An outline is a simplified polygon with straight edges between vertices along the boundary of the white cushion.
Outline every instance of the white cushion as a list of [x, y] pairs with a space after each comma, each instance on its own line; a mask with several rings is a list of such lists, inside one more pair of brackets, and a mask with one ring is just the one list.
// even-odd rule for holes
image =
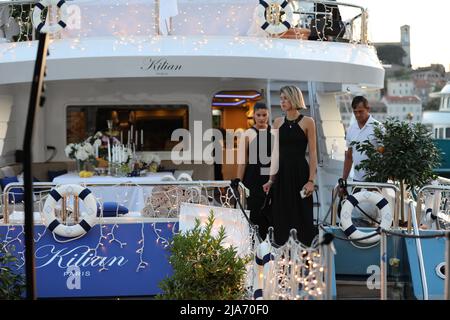
[[193, 170], [175, 170], [174, 173], [174, 178], [175, 176], [176, 180], [180, 180], [180, 178], [183, 174], [183, 179], [187, 179], [184, 177], [188, 176], [191, 178], [188, 180], [182, 180], [185, 181], [192, 181]]
[[16, 176], [16, 173], [15, 173], [13, 168], [9, 166], [4, 166], [6, 167], [2, 167], [1, 170], [4, 176], [7, 177], [12, 177]]

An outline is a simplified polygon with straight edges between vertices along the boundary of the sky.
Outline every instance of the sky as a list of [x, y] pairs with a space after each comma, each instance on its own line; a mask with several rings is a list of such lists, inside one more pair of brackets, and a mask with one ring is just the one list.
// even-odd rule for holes
[[413, 68], [430, 65], [432, 63], [439, 63], [444, 65], [447, 71], [450, 71], [450, 0], [445, 0], [338, 0], [338, 2], [345, 2], [355, 4], [369, 9], [369, 39], [373, 42], [400, 42], [400, 26], [407, 24], [411, 26], [411, 57]]

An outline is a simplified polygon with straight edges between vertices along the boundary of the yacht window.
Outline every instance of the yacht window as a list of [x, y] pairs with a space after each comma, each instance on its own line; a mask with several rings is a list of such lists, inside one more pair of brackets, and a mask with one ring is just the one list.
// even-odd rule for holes
[[112, 106], [67, 106], [67, 143], [79, 142], [94, 134], [98, 131], [109, 132], [124, 144], [134, 143], [137, 151], [170, 151], [180, 141], [171, 141], [171, 136], [173, 131], [180, 128], [189, 129], [188, 105], [150, 105], [128, 106]]
[[439, 128], [439, 134], [438, 138], [441, 139], [445, 138], [444, 137], [444, 128]]
[[450, 128], [448, 127], [446, 128], [445, 129], [445, 137], [446, 139], [450, 139]]

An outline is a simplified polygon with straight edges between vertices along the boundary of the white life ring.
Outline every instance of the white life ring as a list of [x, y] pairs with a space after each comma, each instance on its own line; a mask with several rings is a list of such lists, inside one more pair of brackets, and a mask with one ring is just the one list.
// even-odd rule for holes
[[[37, 31], [43, 33], [55, 33], [61, 30], [66, 27], [67, 13], [67, 5], [64, 0], [42, 0], [36, 4], [33, 11], [32, 22]], [[50, 5], [53, 6], [57, 6], [59, 9], [61, 19], [57, 23], [52, 25], [47, 21], [43, 22], [41, 18], [41, 14], [44, 9]]]
[[341, 214], [341, 228], [349, 239], [357, 239], [373, 235], [373, 237], [357, 241], [366, 244], [371, 244], [379, 241], [381, 237], [377, 234], [376, 236], [376, 231], [368, 233], [358, 230], [354, 225], [352, 221], [352, 211], [359, 203], [364, 201], [373, 204], [380, 210], [381, 218], [380, 228], [388, 230], [391, 226], [393, 218], [389, 204], [389, 202], [379, 193], [367, 191], [362, 191], [348, 196], [342, 207]]
[[[86, 233], [96, 224], [97, 218], [97, 204], [96, 199], [90, 190], [79, 185], [73, 184], [66, 185], [62, 185], [52, 189], [48, 197], [45, 202], [42, 212], [43, 213], [44, 223], [48, 229], [58, 235], [65, 237], [76, 237]], [[55, 215], [55, 206], [62, 197], [67, 195], [76, 195], [83, 201], [86, 208], [86, 212], [81, 222], [75, 225], [69, 226], [60, 223]]]
[[[293, 22], [294, 18], [292, 5], [286, 0], [270, 0], [270, 2], [266, 2], [265, 0], [260, 0], [257, 9], [257, 22], [262, 29], [268, 33], [272, 35], [280, 34], [287, 31], [293, 26]], [[269, 7], [276, 6], [285, 11], [285, 19], [283, 22], [275, 23], [272, 22], [267, 18], [266, 13]]]

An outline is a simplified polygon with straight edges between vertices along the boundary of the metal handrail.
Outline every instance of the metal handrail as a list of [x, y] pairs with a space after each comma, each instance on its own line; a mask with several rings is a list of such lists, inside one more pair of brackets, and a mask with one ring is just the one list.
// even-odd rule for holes
[[[419, 262], [419, 265], [422, 283], [423, 292], [424, 300], [428, 300], [429, 298], [427, 281], [423, 256], [422, 248], [421, 243], [421, 239], [416, 237], [415, 242], [416, 240], [416, 245]], [[420, 235], [419, 230], [418, 223], [415, 211], [415, 207], [412, 200], [410, 200], [409, 205], [409, 211], [410, 209], [412, 214], [411, 217], [412, 224], [413, 226], [414, 234], [418, 236]]]
[[446, 241], [446, 245], [445, 260], [446, 261], [445, 268], [445, 272], [446, 276], [444, 286], [444, 297], [446, 300], [450, 300], [450, 251], [450, 233], [447, 233]]
[[[350, 187], [373, 188], [387, 188], [395, 190], [395, 200], [396, 202], [394, 206], [394, 226], [398, 226], [399, 210], [400, 200], [399, 202], [400, 196], [400, 189], [397, 185], [389, 183], [366, 182], [362, 182], [348, 181], [346, 185]], [[332, 208], [332, 212], [331, 225], [336, 226], [337, 215], [337, 211], [336, 200], [331, 204]], [[339, 184], [335, 184], [337, 185], [333, 188], [332, 195], [332, 199], [338, 199], [339, 190], [340, 188]]]
[[[209, 187], [229, 187], [232, 182], [227, 180], [219, 181], [202, 180], [188, 181], [158, 181], [146, 183], [135, 183], [131, 181], [121, 183], [113, 182], [91, 183], [88, 182], [79, 184], [87, 187], [92, 186], [140, 186], [144, 187], [165, 186], [186, 186]], [[5, 188], [3, 194], [3, 221], [5, 224], [9, 224], [9, 193], [11, 189], [21, 187], [23, 188], [23, 183], [19, 182], [14, 182], [8, 184]], [[246, 194], [248, 194], [248, 190], [240, 181], [238, 188], [241, 203], [244, 208], [246, 208]], [[37, 182], [32, 184], [34, 188], [52, 188], [61, 185], [60, 183], [46, 182]]]
[[[291, 0], [292, 2], [301, 3], [299, 2], [307, 3], [328, 5], [338, 7], [336, 6], [341, 6], [359, 9], [362, 12], [350, 19], [342, 22], [348, 24], [352, 24], [356, 19], [361, 18], [362, 22], [361, 24], [360, 37], [359, 42], [363, 44], [368, 44], [367, 33], [368, 35], [367, 26], [368, 28], [367, 19], [367, 11], [364, 7], [349, 3], [343, 2], [331, 1], [315, 0]], [[39, 2], [39, 0], [12, 0], [8, 1], [0, 2], [0, 7], [4, 6], [15, 5], [32, 5]], [[159, 14], [160, 8], [160, 0], [154, 0], [155, 9], [154, 26], [157, 36], [162, 34], [159, 28], [160, 22]], [[302, 12], [296, 11], [296, 13], [303, 15], [320, 15], [329, 16], [330, 14], [326, 12]], [[171, 35], [173, 31], [172, 20], [170, 18], [168, 34]], [[66, 0], [66, 1], [77, 4], [72, 0]], [[353, 26], [352, 26], [351, 34], [353, 35]], [[351, 40], [351, 36], [349, 40]]]
[[[421, 210], [422, 202], [422, 197], [425, 191], [450, 191], [450, 186], [442, 185], [426, 185], [419, 189], [419, 190], [417, 194], [416, 217], [417, 221], [422, 221], [422, 208]], [[439, 230], [439, 224], [437, 223], [436, 225]]]

